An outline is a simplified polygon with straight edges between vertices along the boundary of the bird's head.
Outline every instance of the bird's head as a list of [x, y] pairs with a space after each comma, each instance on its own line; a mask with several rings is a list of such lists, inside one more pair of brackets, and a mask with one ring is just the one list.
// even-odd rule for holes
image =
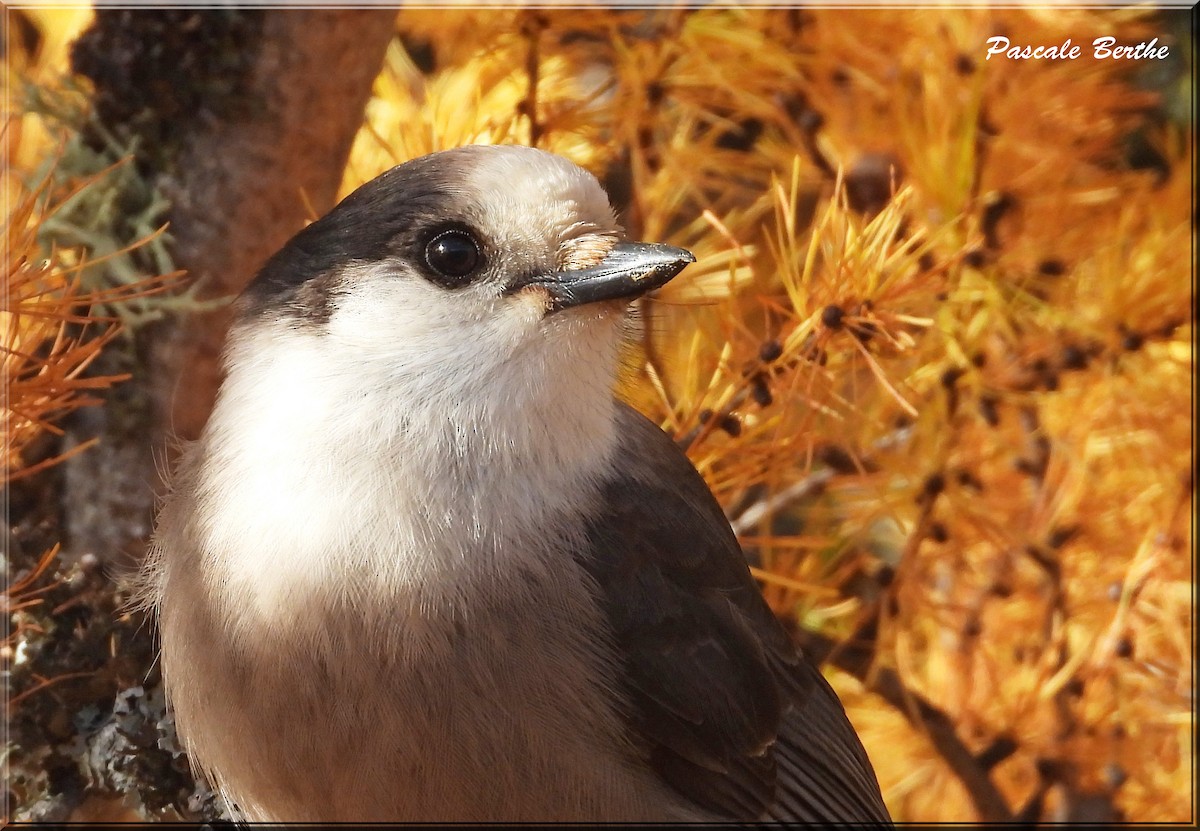
[[594, 176], [557, 155], [520, 146], [467, 146], [421, 157], [395, 167], [352, 193], [328, 214], [299, 233], [268, 262], [242, 298], [234, 342], [262, 332], [323, 343], [326, 350], [344, 357], [367, 380], [421, 384], [429, 395], [459, 396], [501, 378], [511, 389], [571, 374], [610, 386], [626, 308], [632, 299], [665, 283], [695, 259], [689, 252], [665, 245], [623, 242], [607, 197]]

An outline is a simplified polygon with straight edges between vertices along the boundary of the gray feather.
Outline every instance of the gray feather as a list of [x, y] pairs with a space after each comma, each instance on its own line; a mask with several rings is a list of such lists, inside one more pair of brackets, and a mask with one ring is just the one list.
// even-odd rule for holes
[[832, 688], [800, 654], [765, 602], [749, 572], [738, 542], [713, 495], [687, 458], [663, 432], [633, 409], [620, 405], [617, 432], [622, 436], [597, 510], [588, 527], [588, 547], [579, 560], [595, 581], [623, 666], [628, 725], [653, 768], [668, 784], [699, 806], [732, 820], [761, 819], [889, 823], [872, 767]]

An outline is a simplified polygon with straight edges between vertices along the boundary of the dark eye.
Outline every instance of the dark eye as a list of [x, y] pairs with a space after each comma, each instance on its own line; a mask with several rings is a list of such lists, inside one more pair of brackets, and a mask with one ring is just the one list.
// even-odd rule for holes
[[455, 282], [476, 270], [483, 260], [479, 245], [469, 232], [459, 229], [446, 230], [436, 236], [425, 246], [425, 260], [430, 269], [438, 275], [451, 279]]

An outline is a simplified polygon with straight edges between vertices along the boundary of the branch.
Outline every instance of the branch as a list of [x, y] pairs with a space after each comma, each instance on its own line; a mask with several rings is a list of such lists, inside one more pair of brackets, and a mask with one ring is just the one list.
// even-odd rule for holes
[[[753, 503], [731, 520], [730, 524], [737, 535], [741, 536], [748, 533], [765, 518], [781, 511], [819, 490], [836, 475], [844, 472], [834, 465], [830, 465], [806, 476], [787, 487]], [[912, 427], [903, 427], [878, 439], [871, 447], [876, 451], [883, 450], [901, 444], [909, 438], [912, 432]], [[859, 463], [865, 468], [872, 463], [868, 456]], [[690, 434], [679, 442], [689, 441]]]

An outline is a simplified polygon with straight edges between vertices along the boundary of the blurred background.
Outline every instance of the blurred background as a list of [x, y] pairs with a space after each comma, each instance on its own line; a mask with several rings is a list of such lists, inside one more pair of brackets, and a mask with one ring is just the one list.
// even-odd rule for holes
[[[1194, 82], [1192, 9], [962, 8], [958, 9], [246, 9], [184, 10], [4, 8], [3, 76], [5, 558], [6, 820], [215, 819], [213, 795], [193, 780], [162, 701], [151, 626], [122, 587], [141, 557], [177, 443], [199, 434], [215, 392], [228, 304], [271, 252], [360, 183], [415, 155], [468, 143], [529, 143], [565, 155], [600, 177], [629, 236], [691, 248], [699, 262], [644, 304], [645, 334], [630, 346], [619, 392], [681, 442], [723, 504], [772, 605], [838, 689], [877, 769], [887, 804], [899, 822], [1114, 821], [1194, 823]], [[988, 57], [989, 37], [1020, 46], [1080, 45], [1076, 59]], [[1090, 44], [1100, 36], [1168, 50], [1160, 59], [1096, 59]]]

